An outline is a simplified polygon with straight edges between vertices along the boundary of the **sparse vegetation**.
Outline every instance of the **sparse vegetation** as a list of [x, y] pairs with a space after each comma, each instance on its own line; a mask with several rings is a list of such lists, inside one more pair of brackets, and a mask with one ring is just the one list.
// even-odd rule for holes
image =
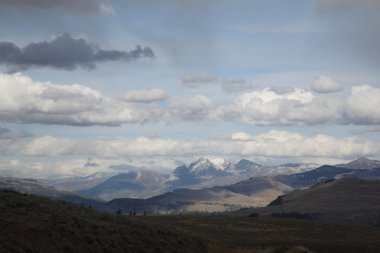
[[380, 229], [328, 224], [292, 219], [268, 217], [257, 217], [256, 213], [252, 213], [252, 217], [216, 215], [168, 215], [156, 216], [143, 214], [134, 216], [127, 213], [118, 215], [100, 213], [95, 210], [66, 203], [3, 190], [0, 194], [0, 252], [142, 252], [169, 252], [248, 253], [323, 253], [327, 252], [340, 253], [371, 253], [380, 252]]
[[153, 226], [142, 222], [131, 219], [131, 217], [123, 215], [114, 215], [98, 212], [93, 209], [78, 206], [60, 201], [55, 201], [9, 191], [0, 191], [0, 252], [99, 252], [195, 252], [207, 252], [207, 246], [206, 241], [190, 234], [181, 232], [174, 227], [169, 228], [158, 224]]

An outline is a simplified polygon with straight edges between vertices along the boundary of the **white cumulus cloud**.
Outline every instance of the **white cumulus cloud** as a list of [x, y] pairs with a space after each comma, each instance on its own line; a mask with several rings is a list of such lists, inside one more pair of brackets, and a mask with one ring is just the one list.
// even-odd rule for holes
[[119, 125], [125, 123], [142, 123], [153, 118], [152, 112], [141, 107], [138, 108], [118, 99], [107, 96], [98, 91], [86, 86], [77, 84], [67, 85], [60, 85], [47, 82], [39, 82], [33, 81], [30, 77], [20, 73], [14, 74], [0, 74], [0, 119], [3, 121], [22, 123], [58, 124], [67, 125]]

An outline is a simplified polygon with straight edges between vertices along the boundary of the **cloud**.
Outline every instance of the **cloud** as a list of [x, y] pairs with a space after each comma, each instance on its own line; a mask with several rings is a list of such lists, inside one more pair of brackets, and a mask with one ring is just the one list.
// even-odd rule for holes
[[252, 89], [254, 86], [253, 84], [248, 82], [244, 79], [224, 79], [221, 88], [227, 93], [235, 93], [244, 91]]
[[375, 88], [368, 85], [362, 85], [358, 86], [353, 86], [350, 97], [346, 100], [345, 114], [347, 118], [348, 122], [355, 124], [362, 125], [373, 125], [380, 124], [380, 89]]
[[312, 86], [312, 90], [319, 93], [331, 93], [338, 92], [343, 90], [343, 87], [337, 82], [331, 78], [327, 76], [320, 76], [313, 82]]
[[53, 84], [48, 82], [44, 83], [34, 81], [29, 77], [19, 73], [14, 74], [0, 74], [0, 120], [4, 122], [52, 124], [85, 126], [92, 125], [108, 125], [113, 126], [128, 123], [140, 124], [155, 118], [155, 113], [148, 108], [141, 106], [138, 108], [135, 106], [116, 98], [109, 97], [96, 90], [80, 84], [64, 85]]
[[197, 88], [201, 86], [203, 84], [207, 84], [214, 83], [218, 81], [218, 78], [210, 75], [188, 75], [190, 76], [186, 76], [181, 79], [182, 81], [183, 86], [187, 87], [188, 88]]
[[223, 105], [218, 108], [216, 113], [220, 119], [229, 120], [237, 120], [247, 124], [258, 125], [298, 125], [345, 124], [368, 125], [376, 125], [380, 123], [380, 89], [372, 87], [368, 85], [361, 85], [359, 86], [353, 86], [351, 93], [348, 97], [344, 98], [317, 96], [306, 90], [296, 89], [279, 91], [268, 88], [262, 90], [242, 94], [235, 98], [234, 102], [228, 105]]
[[292, 89], [291, 91], [279, 93], [269, 88], [266, 88], [260, 91], [255, 91], [239, 95], [232, 104], [222, 107], [220, 111], [220, 117], [229, 119], [234, 118], [247, 124], [262, 125], [280, 125], [297, 124], [296, 120], [292, 118], [292, 112], [298, 112], [300, 108], [304, 107], [313, 100], [314, 96], [312, 93], [299, 89]]
[[12, 131], [6, 128], [4, 128], [0, 127], [0, 140], [6, 140], [11, 139], [11, 140], [23, 138], [30, 137], [34, 136], [32, 134], [24, 131]]
[[173, 159], [184, 157], [214, 156], [225, 157], [246, 157], [251, 156], [304, 158], [309, 157], [344, 158], [352, 158], [363, 155], [368, 156], [372, 156], [377, 155], [380, 151], [380, 144], [367, 140], [356, 137], [338, 138], [322, 134], [318, 134], [311, 136], [305, 136], [301, 134], [283, 131], [272, 130], [271, 131], [253, 136], [247, 133], [240, 132], [232, 134], [230, 139], [222, 138], [214, 139], [192, 140], [185, 141], [172, 139], [140, 137], [125, 139], [72, 140], [70, 139], [59, 139], [49, 136], [37, 138], [26, 144], [21, 150], [22, 154], [29, 156], [80, 156], [116, 159], [127, 157], [136, 159], [140, 157], [169, 157]]
[[149, 90], [132, 90], [127, 92], [122, 98], [123, 100], [127, 102], [144, 103], [148, 103], [158, 101], [162, 101], [166, 99], [167, 97], [166, 93], [162, 90], [158, 89], [151, 89]]
[[79, 67], [90, 70], [95, 68], [97, 62], [116, 61], [130, 61], [142, 58], [153, 58], [155, 53], [148, 47], [135, 46], [137, 47], [129, 52], [124, 51], [112, 50], [95, 49], [88, 44], [84, 39], [77, 39], [73, 38], [67, 33], [62, 35], [49, 42], [34, 42], [29, 44], [23, 48], [19, 48], [14, 44], [10, 42], [0, 42], [0, 64], [8, 66], [10, 72], [14, 72], [31, 68], [39, 68], [48, 67], [66, 70], [73, 70]]
[[107, 96], [96, 90], [80, 84], [62, 85], [47, 82], [43, 83], [34, 81], [29, 77], [19, 73], [14, 74], [0, 74], [0, 122], [72, 125], [82, 126], [99, 125], [116, 126], [124, 124], [137, 124], [162, 122], [170, 124], [175, 124], [185, 122], [240, 122], [251, 125], [266, 125], [277, 126], [281, 125], [294, 126], [317, 125], [344, 125], [348, 124], [363, 125], [380, 125], [380, 89], [367, 85], [353, 86], [350, 94], [345, 97], [325, 96], [298, 88], [286, 89], [280, 89], [266, 88], [240, 94], [230, 101], [214, 101], [203, 95], [173, 99], [172, 101], [152, 104], [147, 104], [150, 102], [163, 100], [165, 95], [161, 90], [129, 91], [124, 98]]
[[246, 133], [242, 132], [237, 132], [231, 135], [231, 139], [235, 141], [248, 141], [252, 139], [252, 136]]
[[202, 95], [199, 95], [191, 97], [173, 101], [169, 106], [169, 108], [165, 110], [164, 120], [169, 123], [173, 123], [193, 121], [207, 121], [212, 119], [212, 113], [217, 109], [217, 105], [207, 97]]
[[[0, 159], [0, 174], [8, 176], [44, 177], [58, 175], [86, 175], [99, 172], [113, 173], [124, 170], [132, 166], [158, 170], [168, 170], [173, 169], [182, 161], [190, 162], [201, 157], [221, 157], [235, 161], [243, 157], [255, 160], [269, 160], [273, 161], [286, 160], [318, 161], [337, 160], [350, 160], [360, 156], [377, 157], [380, 151], [380, 144], [368, 139], [362, 139], [357, 136], [339, 138], [323, 134], [305, 135], [299, 133], [284, 131], [272, 130], [267, 132], [254, 135], [244, 132], [236, 132], [227, 137], [183, 140], [179, 139], [151, 137], [142, 136], [133, 138], [93, 139], [78, 139], [58, 138], [51, 136], [43, 136], [17, 143], [0, 140], [0, 155], [7, 159]], [[23, 156], [27, 162], [23, 162], [16, 160], [7, 160], [10, 155]], [[88, 158], [86, 157], [96, 157], [96, 159]], [[54, 162], [57, 158], [60, 162]]]
[[103, 160], [99, 161], [97, 160], [100, 164], [96, 167], [85, 166], [86, 160], [84, 159], [74, 159], [68, 160], [64, 159], [58, 162], [53, 162], [47, 161], [41, 162], [25, 161], [14, 159], [7, 160], [0, 160], [0, 172], [2, 176], [18, 177], [25, 178], [34, 178], [38, 179], [45, 178], [52, 178], [62, 176], [87, 176], [98, 172], [105, 173], [110, 173], [114, 174], [115, 171], [108, 169], [109, 164], [110, 166], [110, 161]]
[[35, 10], [56, 10], [63, 11], [71, 13], [76, 12], [81, 13], [100, 14], [113, 15], [114, 11], [110, 5], [107, 5], [97, 0], [83, 0], [79, 1], [75, 0], [53, 0], [55, 1], [47, 0], [0, 0], [0, 8], [15, 8], [21, 11], [27, 12]]

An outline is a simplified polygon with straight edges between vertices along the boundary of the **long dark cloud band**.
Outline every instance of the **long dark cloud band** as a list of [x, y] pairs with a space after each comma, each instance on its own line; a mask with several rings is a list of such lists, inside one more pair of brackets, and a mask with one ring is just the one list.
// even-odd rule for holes
[[109, 50], [95, 49], [88, 44], [84, 39], [77, 39], [73, 38], [67, 33], [64, 34], [49, 42], [33, 42], [22, 48], [20, 48], [13, 43], [9, 42], [0, 42], [0, 64], [8, 66], [10, 71], [18, 71], [33, 68], [49, 67], [67, 70], [73, 70], [79, 67], [91, 70], [95, 68], [97, 62], [114, 61], [129, 61], [136, 60], [140, 58], [152, 58], [155, 56], [153, 50], [148, 47], [143, 47], [139, 45], [134, 49], [129, 51]]

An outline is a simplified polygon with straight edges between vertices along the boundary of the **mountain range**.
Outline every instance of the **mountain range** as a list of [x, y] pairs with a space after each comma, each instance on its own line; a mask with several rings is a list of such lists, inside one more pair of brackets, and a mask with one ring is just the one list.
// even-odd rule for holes
[[[341, 165], [339, 166], [324, 165], [315, 169], [304, 172], [288, 175], [272, 175], [260, 177], [253, 177], [230, 185], [222, 186], [208, 187], [200, 189], [176, 189], [161, 195], [146, 199], [141, 199], [121, 198], [110, 201], [109, 204], [114, 207], [119, 206], [123, 211], [134, 210], [156, 212], [178, 212], [201, 211], [211, 212], [212, 211], [228, 211], [241, 208], [265, 206], [278, 196], [297, 190], [311, 187], [333, 179], [346, 178], [380, 179], [380, 168], [376, 168], [379, 161], [366, 159], [366, 167], [361, 167], [353, 170], [352, 165], [358, 161], [349, 162], [350, 168], [345, 168]], [[363, 161], [366, 158], [360, 158], [359, 161]]]
[[200, 159], [187, 166], [183, 165], [177, 168], [169, 175], [164, 175], [153, 171], [141, 170], [116, 175], [106, 179], [101, 176], [88, 178], [92, 180], [99, 180], [99, 183], [88, 189], [75, 192], [55, 188], [44, 181], [0, 177], [0, 188], [10, 189], [18, 191], [67, 201], [93, 207], [100, 210], [114, 212], [119, 209], [125, 212], [133, 211], [154, 213], [161, 212], [184, 212], [201, 211], [210, 212], [235, 210], [241, 208], [249, 208], [266, 206], [279, 196], [287, 194], [295, 190], [306, 189], [333, 179], [350, 178], [373, 179], [380, 179], [379, 161], [360, 158], [345, 165], [324, 165], [313, 169], [313, 165], [307, 164], [290, 164], [269, 168], [244, 159], [235, 164], [221, 159], [214, 160], [208, 159]]
[[176, 168], [171, 173], [167, 175], [147, 170], [142, 170], [116, 175], [93, 187], [79, 191], [82, 194], [99, 197], [108, 200], [125, 197], [134, 198], [149, 198], [178, 188], [199, 189], [208, 188], [216, 186], [224, 186], [233, 184], [251, 177], [256, 177], [272, 175], [281, 175], [307, 171], [319, 166], [316, 164], [287, 164], [274, 167], [266, 167], [254, 162], [244, 159], [235, 164], [224, 159], [210, 159], [202, 158], [187, 166], [183, 165]]

